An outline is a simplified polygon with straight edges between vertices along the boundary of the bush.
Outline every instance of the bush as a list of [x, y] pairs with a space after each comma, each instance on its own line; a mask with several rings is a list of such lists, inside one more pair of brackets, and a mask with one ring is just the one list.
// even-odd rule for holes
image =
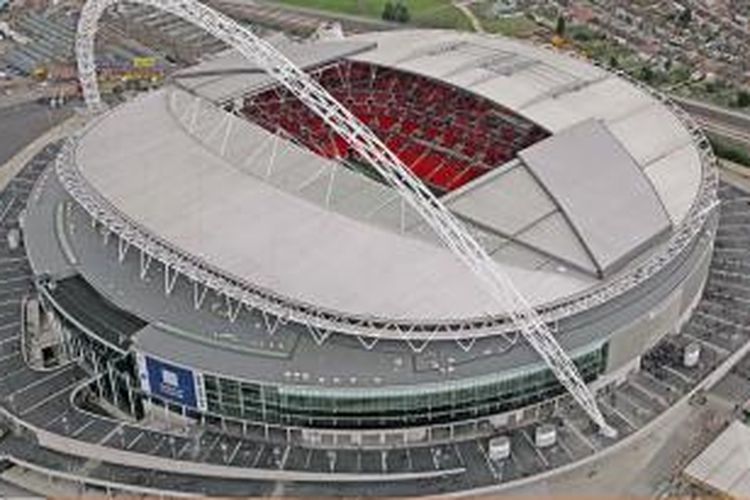
[[710, 134], [709, 138], [715, 153], [718, 157], [750, 168], [750, 152], [741, 146]]
[[382, 15], [382, 19], [388, 21], [393, 21], [403, 23], [409, 22], [410, 18], [410, 14], [406, 5], [400, 1], [395, 4], [389, 0], [385, 3]]
[[558, 36], [563, 37], [565, 36], [566, 30], [566, 22], [565, 18], [561, 15], [559, 15], [557, 19], [557, 22], [555, 31]]
[[395, 20], [402, 23], [407, 23], [410, 19], [410, 14], [406, 5], [400, 2], [395, 6]]
[[640, 71], [639, 74], [639, 79], [647, 83], [652, 83], [655, 77], [654, 71], [648, 66], [643, 66]]
[[688, 26], [692, 20], [692, 10], [687, 6], [679, 15], [677, 18], [677, 22], [678, 22], [680, 26], [684, 28]]
[[383, 20], [389, 21], [393, 21], [394, 19], [394, 7], [390, 0], [389, 0], [385, 3], [383, 11], [381, 16]]

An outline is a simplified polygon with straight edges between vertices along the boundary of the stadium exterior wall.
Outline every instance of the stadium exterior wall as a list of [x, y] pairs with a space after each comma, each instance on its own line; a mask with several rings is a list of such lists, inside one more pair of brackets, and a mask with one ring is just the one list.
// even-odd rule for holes
[[[208, 406], [203, 411], [166, 401], [158, 394], [141, 389], [147, 408], [170, 408], [178, 413], [221, 426], [232, 420], [243, 426], [259, 426], [267, 432], [271, 428], [312, 445], [329, 443], [377, 446], [392, 439], [401, 442], [445, 439], [462, 433], [491, 433], [494, 429], [549, 416], [562, 396], [562, 390], [545, 370], [538, 366], [506, 367], [491, 376], [466, 377], [453, 384], [440, 384], [441, 390], [405, 381], [404, 387], [385, 387], [369, 392], [370, 400], [361, 397], [362, 390], [356, 390], [363, 412], [347, 420], [335, 401], [344, 401], [352, 409], [352, 394], [342, 399], [341, 389], [328, 393], [324, 390], [305, 391], [291, 385], [272, 385], [237, 379], [219, 380], [215, 374], [190, 367], [183, 367], [195, 374], [202, 385], [197, 391], [207, 394]], [[676, 333], [683, 320], [689, 316], [702, 291], [711, 258], [716, 219], [711, 219], [703, 232], [682, 255], [653, 279], [624, 297], [624, 304], [615, 304], [603, 311], [592, 311], [575, 318], [575, 324], [561, 325], [560, 338], [576, 335], [576, 329], [605, 324], [612, 317], [620, 318], [609, 330], [599, 329], [596, 336], [586, 349], [576, 349], [579, 361], [583, 352], [598, 353], [586, 375], [593, 388], [598, 390], [624, 380], [629, 371], [636, 368], [641, 354], [663, 336]], [[261, 410], [242, 412], [215, 402], [225, 399], [220, 386], [234, 386], [239, 393], [257, 391]], [[68, 325], [101, 344], [98, 333], [84, 329], [52, 300], [46, 300], [47, 305], [68, 321]], [[499, 403], [500, 387], [487, 381], [493, 379], [506, 385], [516, 384], [517, 398], [513, 405]], [[447, 401], [453, 402], [462, 391], [475, 397], [461, 405], [451, 404], [443, 415], [436, 410]], [[427, 401], [421, 414], [416, 404]], [[524, 374], [509, 381], [509, 373]], [[139, 356], [151, 356], [149, 352], [138, 352]], [[274, 404], [279, 411], [275, 413], [269, 410]], [[382, 418], [390, 412], [393, 418]], [[164, 360], [178, 364], [180, 360]]]
[[[320, 439], [320, 435], [338, 436], [349, 431], [355, 444], [361, 444], [363, 435], [370, 435], [379, 428], [383, 436], [390, 434], [406, 435], [408, 429], [436, 427], [471, 427], [474, 433], [483, 428], [490, 433], [494, 427], [526, 422], [550, 413], [564, 393], [554, 382], [548, 387], [540, 386], [540, 382], [552, 376], [546, 370], [531, 366], [520, 370], [526, 373], [511, 380], [521, 385], [522, 395], [515, 406], [505, 407], [496, 403], [486, 404], [487, 394], [499, 395], [499, 387], [487, 382], [488, 377], [465, 378], [454, 384], [442, 384], [443, 392], [429, 402], [454, 399], [457, 391], [473, 391], [477, 396], [475, 402], [462, 408], [453, 408], [443, 415], [430, 405], [424, 410], [429, 419], [420, 419], [419, 409], [410, 405], [411, 401], [425, 400], [427, 394], [435, 394], [434, 388], [416, 385], [367, 391], [371, 401], [361, 397], [361, 390], [348, 391], [350, 399], [357, 394], [361, 403], [372, 411], [370, 418], [359, 417], [348, 420], [334, 402], [346, 391], [336, 390], [328, 392], [324, 389], [309, 391], [291, 386], [265, 389], [286, 393], [290, 401], [295, 400], [310, 417], [266, 420], [266, 422], [285, 427], [317, 429], [317, 433], [308, 434]], [[701, 295], [707, 276], [712, 253], [716, 218], [712, 219], [704, 232], [684, 255], [647, 284], [647, 289], [622, 308], [638, 310], [637, 302], [642, 302], [639, 314], [629, 316], [617, 329], [599, 332], [600, 338], [575, 358], [580, 367], [582, 358], [590, 359], [597, 351], [601, 356], [594, 356], [593, 370], [584, 368], [587, 380], [597, 390], [622, 382], [629, 372], [637, 368], [641, 354], [665, 336], [677, 333], [682, 322], [688, 318]], [[404, 409], [403, 415], [394, 419], [373, 418], [377, 412], [376, 396], [391, 391], [389, 410]], [[202, 377], [210, 384], [246, 384], [257, 385], [255, 381], [220, 379], [212, 374], [203, 372]], [[209, 404], [216, 418], [237, 418], [236, 411], [223, 411], [222, 407]], [[518, 367], [509, 367], [496, 373], [496, 378], [502, 380], [504, 371], [517, 373]], [[329, 406], [316, 408], [313, 401], [330, 400]], [[264, 415], [257, 412], [252, 420], [263, 422]], [[581, 322], [596, 321], [584, 314]], [[573, 332], [560, 331], [562, 337]], [[208, 386], [207, 393], [217, 390]], [[451, 385], [462, 387], [452, 391]], [[309, 406], [304, 407], [306, 398]]]

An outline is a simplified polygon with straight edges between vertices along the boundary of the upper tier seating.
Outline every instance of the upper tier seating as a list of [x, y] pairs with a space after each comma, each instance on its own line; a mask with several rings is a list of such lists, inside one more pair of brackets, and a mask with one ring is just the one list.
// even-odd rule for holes
[[[363, 122], [423, 181], [437, 193], [448, 192], [461, 186], [514, 157], [518, 151], [546, 137], [547, 132], [509, 110], [484, 98], [421, 76], [365, 63], [344, 61], [315, 71], [311, 74], [321, 85]], [[271, 131], [284, 134], [323, 156], [360, 162], [345, 140], [329, 129], [325, 123], [282, 87], [275, 87], [250, 96], [245, 100], [243, 112], [250, 119]]]

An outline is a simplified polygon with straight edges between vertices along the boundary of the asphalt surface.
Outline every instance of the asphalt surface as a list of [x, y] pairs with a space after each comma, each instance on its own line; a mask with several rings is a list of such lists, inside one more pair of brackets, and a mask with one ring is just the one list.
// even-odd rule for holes
[[702, 102], [684, 99], [677, 99], [677, 101], [685, 110], [689, 112], [698, 123], [708, 131], [724, 137], [750, 145], [750, 114], [723, 108]]
[[52, 109], [48, 106], [33, 102], [26, 103], [0, 108], [0, 166], [6, 162], [27, 145], [53, 127], [72, 115], [73, 111], [71, 107]]
[[3, 480], [0, 480], [0, 499], [27, 498], [40, 498], [33, 493], [23, 489], [13, 484], [7, 482]]

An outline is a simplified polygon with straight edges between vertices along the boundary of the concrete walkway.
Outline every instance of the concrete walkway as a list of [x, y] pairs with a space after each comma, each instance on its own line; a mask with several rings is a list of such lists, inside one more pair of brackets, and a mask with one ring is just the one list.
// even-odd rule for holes
[[[60, 489], [51, 490], [51, 485], [49, 480], [38, 475], [34, 475], [18, 467], [12, 467], [3, 473], [0, 477], [0, 498], [7, 499], [42, 499], [46, 497], [55, 496], [59, 497], [62, 494]], [[64, 489], [64, 492], [76, 496], [79, 492], [75, 490]]]
[[463, 13], [469, 20], [474, 30], [479, 33], [486, 33], [480, 21], [474, 13], [468, 6], [476, 2], [473, 0], [454, 0], [453, 5]]
[[69, 135], [79, 128], [83, 126], [85, 120], [83, 116], [76, 114], [32, 141], [0, 167], [0, 189], [6, 185], [31, 159], [35, 155], [46, 145]]

